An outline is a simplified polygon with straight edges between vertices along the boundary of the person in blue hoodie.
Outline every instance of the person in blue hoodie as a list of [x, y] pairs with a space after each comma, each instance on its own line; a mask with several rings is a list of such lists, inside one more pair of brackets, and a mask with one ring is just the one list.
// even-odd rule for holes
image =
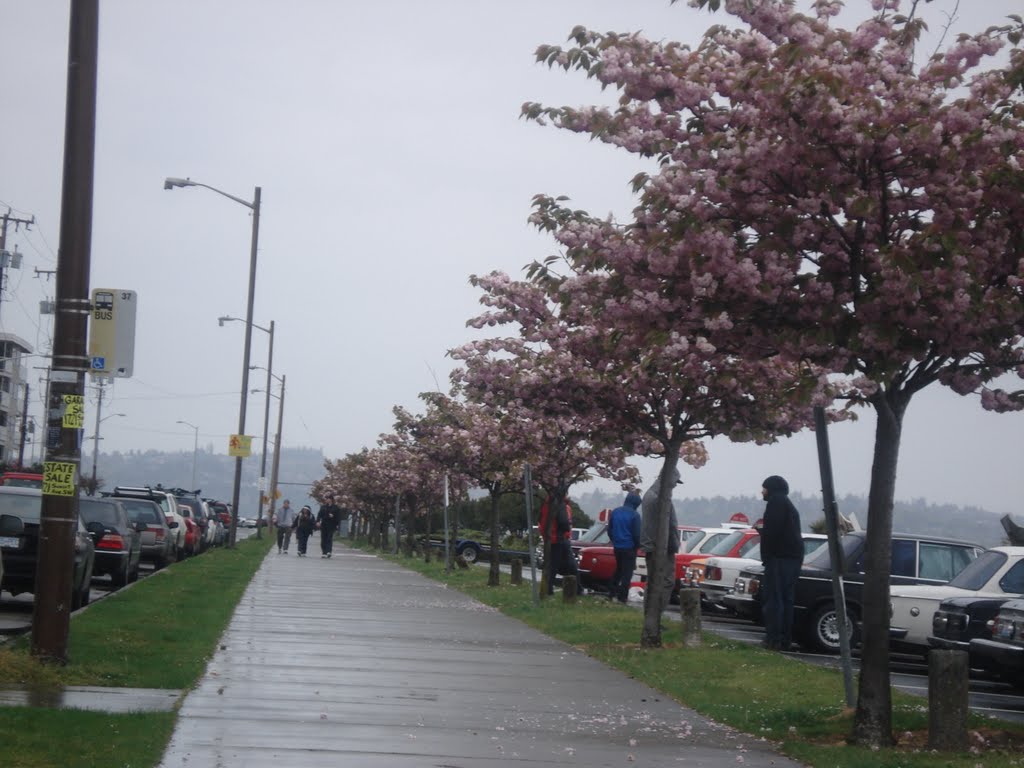
[[609, 536], [613, 546], [616, 563], [616, 570], [610, 586], [609, 599], [616, 599], [625, 604], [628, 598], [629, 591], [636, 565], [637, 550], [640, 544], [641, 526], [641, 517], [637, 510], [643, 501], [636, 492], [628, 492], [623, 505], [612, 511], [609, 520]]

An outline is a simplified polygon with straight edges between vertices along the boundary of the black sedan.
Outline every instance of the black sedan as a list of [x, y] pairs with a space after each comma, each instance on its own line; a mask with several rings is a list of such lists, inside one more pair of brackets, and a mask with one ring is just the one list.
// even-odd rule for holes
[[[970, 651], [970, 641], [976, 638], [991, 638], [991, 623], [1002, 606], [1010, 597], [989, 597], [963, 597], [947, 598], [941, 602], [932, 619], [932, 633], [928, 638], [929, 647], [937, 649]], [[989, 669], [990, 665], [987, 659], [971, 655], [971, 667]]]
[[138, 525], [131, 522], [125, 509], [119, 501], [111, 498], [83, 498], [79, 500], [80, 514], [88, 529], [96, 537], [94, 570], [96, 574], [110, 574], [114, 586], [120, 587], [138, 579], [141, 554], [141, 536]]
[[[801, 645], [810, 650], [822, 653], [838, 653], [840, 642], [839, 628], [832, 589], [832, 562], [828, 547], [823, 547], [804, 563], [797, 584], [794, 606], [793, 635]], [[924, 535], [897, 533], [892, 536], [891, 570], [890, 584], [941, 584], [947, 582], [983, 551], [983, 547], [971, 543]], [[854, 531], [842, 537], [844, 592], [851, 645], [857, 645], [859, 638], [858, 624], [861, 611], [864, 577], [865, 531]], [[758, 581], [763, 573], [763, 566], [752, 566], [740, 572], [735, 593], [725, 598], [725, 603], [742, 616], [759, 615]]]
[[[4, 565], [0, 588], [14, 594], [35, 592], [42, 508], [42, 490], [37, 488], [15, 487], [0, 487], [0, 546]], [[73, 558], [71, 608], [75, 610], [88, 604], [90, 597], [90, 586], [94, 564], [94, 543], [81, 518], [77, 521], [73, 547]]]
[[1024, 599], [1012, 599], [1002, 605], [991, 624], [989, 637], [971, 639], [969, 647], [971, 656], [982, 660], [987, 667], [994, 669], [1001, 678], [1017, 687], [1024, 688]]

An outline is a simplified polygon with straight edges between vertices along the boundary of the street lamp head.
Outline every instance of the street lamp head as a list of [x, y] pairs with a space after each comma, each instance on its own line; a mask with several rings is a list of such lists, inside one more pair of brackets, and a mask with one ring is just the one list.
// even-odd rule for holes
[[218, 318], [218, 323], [220, 327], [224, 326], [225, 322], [234, 320], [235, 318], [228, 316], [222, 316]]
[[197, 184], [186, 178], [186, 179], [171, 177], [166, 177], [164, 183], [164, 190], [170, 190], [176, 187], [181, 187], [194, 186]]

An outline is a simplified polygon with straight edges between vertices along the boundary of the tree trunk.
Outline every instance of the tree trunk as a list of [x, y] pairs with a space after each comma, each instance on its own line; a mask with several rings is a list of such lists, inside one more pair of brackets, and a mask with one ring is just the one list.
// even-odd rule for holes
[[[407, 557], [412, 557], [415, 551], [415, 541], [414, 526], [416, 515], [416, 506], [417, 498], [409, 494], [407, 508], [407, 531], [405, 547]], [[396, 536], [398, 535], [396, 530]]]
[[892, 744], [892, 708], [889, 663], [890, 586], [893, 510], [897, 469], [903, 418], [910, 397], [900, 391], [890, 392], [880, 391], [871, 399], [877, 414], [876, 433], [868, 505], [868, 517], [865, 550], [863, 595], [861, 623], [861, 666], [858, 697], [852, 738], [855, 744], [868, 747], [884, 747]]
[[425, 562], [428, 563], [432, 562], [432, 558], [433, 546], [431, 542], [432, 526], [432, 516], [428, 509], [426, 516], [426, 531]]
[[661, 585], [667, 568], [671, 570], [673, 577], [675, 568], [674, 557], [671, 562], [667, 552], [669, 537], [669, 513], [672, 501], [671, 497], [674, 487], [671, 477], [671, 471], [678, 463], [680, 446], [674, 443], [667, 446], [658, 482], [659, 486], [657, 516], [658, 522], [653, 557], [648, 559], [648, 567], [647, 582], [644, 595], [644, 620], [641, 637], [641, 646], [649, 648], [662, 647], [661, 626], [662, 615], [666, 607], [667, 598]]
[[490, 493], [490, 567], [488, 581], [488, 586], [500, 586], [499, 531], [499, 509], [500, 491], [498, 487], [493, 486]]

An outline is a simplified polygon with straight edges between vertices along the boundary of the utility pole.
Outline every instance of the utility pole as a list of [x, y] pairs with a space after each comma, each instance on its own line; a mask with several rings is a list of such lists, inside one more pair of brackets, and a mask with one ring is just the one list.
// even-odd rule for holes
[[276, 508], [276, 500], [278, 488], [279, 467], [279, 463], [281, 448], [283, 415], [285, 395], [286, 375], [282, 375], [281, 380], [281, 388], [279, 402], [279, 408], [277, 432], [275, 438], [274, 456], [272, 466], [270, 489], [270, 507], [268, 513], [267, 519], [268, 527]]
[[97, 0], [70, 0], [70, 13], [61, 210], [56, 289], [56, 310], [50, 391], [45, 412], [47, 421], [44, 468], [44, 481], [31, 648], [32, 654], [43, 661], [67, 663], [74, 543], [79, 517], [78, 490], [81, 456], [80, 443], [84, 412], [84, 384], [87, 367], [87, 322], [91, 307], [89, 288], [94, 171], [99, 9]]
[[269, 493], [266, 483], [266, 459], [268, 439], [269, 418], [271, 394], [274, 336], [275, 321], [271, 320], [269, 326], [269, 344], [267, 368], [267, 378], [265, 396], [265, 412], [260, 472], [259, 504], [256, 534], [258, 540], [262, 535], [262, 525], [265, 494]]
[[18, 460], [18, 466], [23, 468], [24, 453], [27, 433], [28, 415], [29, 391], [29, 384], [25, 381], [24, 388], [24, 397], [20, 428], [20, 438]]
[[9, 223], [14, 223], [16, 232], [24, 224], [27, 230], [34, 223], [34, 215], [29, 220], [10, 215], [12, 209], [8, 208], [7, 212], [0, 216], [0, 300], [2, 300], [2, 293], [6, 277], [6, 271], [9, 266], [17, 268], [18, 264], [15, 257], [21, 254], [7, 252], [6, 243]]
[[94, 445], [94, 449], [92, 465], [91, 482], [89, 489], [89, 495], [92, 496], [96, 495], [97, 476], [98, 448], [102, 408], [104, 393], [104, 386], [105, 382], [102, 377], [96, 377], [96, 381], [98, 389], [98, 400], [97, 405], [95, 429], [93, 437]]

